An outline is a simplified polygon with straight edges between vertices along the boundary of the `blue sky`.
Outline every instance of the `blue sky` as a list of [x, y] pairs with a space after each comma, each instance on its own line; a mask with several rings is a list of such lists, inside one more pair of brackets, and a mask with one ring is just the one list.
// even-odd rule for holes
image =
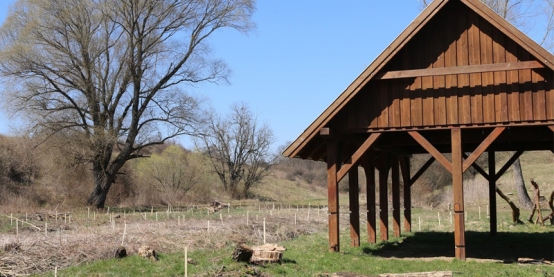
[[257, 26], [256, 30], [247, 36], [234, 32], [219, 33], [215, 38], [213, 45], [216, 54], [226, 60], [233, 71], [230, 86], [206, 87], [203, 92], [216, 108], [224, 113], [231, 102], [246, 102], [258, 116], [259, 121], [266, 123], [271, 127], [276, 136], [275, 148], [296, 139], [343, 91], [417, 16], [420, 12], [418, 0], [389, 0], [385, 1], [367, 0], [334, 1], [322, 0], [296, 0], [280, 1], [260, 0], [253, 19]]
[[[259, 0], [253, 20], [258, 26], [248, 35], [227, 31], [216, 34], [212, 39], [212, 45], [215, 55], [225, 60], [233, 71], [230, 77], [231, 85], [206, 85], [196, 87], [193, 92], [208, 98], [211, 104], [222, 113], [226, 113], [231, 103], [242, 102], [248, 104], [260, 122], [268, 124], [277, 136], [274, 149], [296, 139], [304, 130], [409, 24], [420, 12], [420, 4], [418, 0], [351, 0], [347, 1], [315, 0]], [[9, 134], [14, 121], [0, 115], [0, 133]], [[0, 20], [3, 21], [11, 1], [1, 0], [0, 5]], [[189, 140], [183, 137], [181, 143], [191, 148]]]

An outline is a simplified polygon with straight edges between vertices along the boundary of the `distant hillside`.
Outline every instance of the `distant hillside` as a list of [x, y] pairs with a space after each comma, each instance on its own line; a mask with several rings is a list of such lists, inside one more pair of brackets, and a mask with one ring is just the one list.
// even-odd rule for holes
[[[326, 168], [325, 163], [293, 159], [284, 166], [275, 167], [270, 177], [265, 180], [264, 184], [252, 190], [258, 199], [262, 200], [289, 203], [316, 203], [325, 205], [327, 201], [326, 176]], [[530, 186], [531, 177], [539, 184], [542, 195], [548, 196], [554, 189], [554, 153], [547, 151], [525, 152], [520, 158], [524, 177], [529, 194], [532, 195], [532, 190]], [[449, 185], [445, 188], [432, 192], [422, 188], [429, 182], [437, 182], [441, 174], [449, 174], [442, 170], [440, 165], [436, 165], [422, 176], [412, 189], [413, 193], [412, 197], [415, 205], [426, 207], [431, 201], [439, 201], [435, 204], [451, 201], [451, 190]], [[466, 193], [466, 202], [473, 203], [488, 201], [488, 182], [477, 173], [474, 177], [465, 181]], [[499, 179], [498, 183], [505, 193], [516, 195], [516, 191], [513, 185], [512, 167]], [[511, 156], [511, 152], [497, 153], [497, 171], [501, 168]], [[341, 200], [345, 205], [348, 197], [345, 188], [347, 178], [339, 185], [341, 189]], [[365, 194], [365, 178], [362, 170], [360, 170], [360, 191]], [[482, 168], [487, 169], [486, 160], [480, 159], [479, 164]], [[412, 168], [412, 175], [420, 168]], [[433, 172], [432, 169], [442, 172]]]

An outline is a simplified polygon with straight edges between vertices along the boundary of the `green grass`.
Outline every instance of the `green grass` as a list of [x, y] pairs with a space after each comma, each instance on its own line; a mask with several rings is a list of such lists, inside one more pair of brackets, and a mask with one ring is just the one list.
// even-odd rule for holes
[[[222, 249], [212, 250], [200, 250], [189, 253], [189, 257], [199, 264], [189, 265], [188, 270], [189, 276], [215, 276], [219, 273], [225, 273], [230, 274], [222, 276], [254, 276], [253, 272], [262, 272], [271, 276], [328, 276], [332, 273], [339, 272], [351, 272], [368, 275], [376, 275], [384, 273], [397, 273], [435, 271], [453, 271], [456, 276], [554, 276], [553, 266], [525, 265], [470, 261], [463, 262], [450, 258], [421, 260], [399, 259], [389, 258], [393, 252], [401, 255], [405, 248], [419, 244], [428, 245], [438, 245], [447, 244], [451, 248], [452, 235], [447, 233], [427, 232], [429, 233], [411, 233], [405, 237], [372, 245], [365, 243], [356, 248], [345, 245], [348, 237], [342, 237], [342, 251], [338, 253], [328, 253], [327, 248], [327, 241], [325, 233], [302, 236], [282, 244], [288, 249], [284, 254], [283, 264], [273, 264], [261, 266], [255, 266], [235, 262], [230, 259], [233, 247], [229, 246]], [[183, 276], [183, 253], [162, 254], [159, 261], [152, 261], [134, 256], [118, 260], [107, 260], [74, 267], [58, 272], [58, 276]], [[474, 232], [467, 235], [468, 239], [474, 240], [474, 244], [480, 244], [490, 240], [487, 234]], [[512, 235], [507, 237], [501, 237], [498, 242], [503, 243], [519, 235]], [[530, 238], [525, 235], [521, 239], [526, 241]], [[53, 276], [52, 272], [41, 276]], [[477, 239], [482, 236], [481, 242]], [[547, 235], [552, 235], [547, 233], [541, 233]]]
[[[341, 228], [341, 253], [328, 253], [327, 232], [300, 236], [290, 241], [278, 242], [286, 247], [283, 263], [257, 266], [234, 262], [230, 258], [234, 247], [228, 244], [220, 249], [194, 250], [187, 255], [197, 263], [188, 267], [189, 276], [258, 276], [260, 272], [268, 276], [328, 276], [336, 272], [352, 272], [372, 276], [384, 273], [395, 273], [437, 271], [453, 271], [455, 276], [554, 276], [554, 266], [534, 265], [520, 265], [513, 263], [502, 263], [513, 261], [520, 257], [554, 259], [554, 226], [541, 227], [533, 224], [517, 225], [510, 224], [510, 211], [505, 201], [497, 197], [498, 215], [498, 236], [492, 237], [488, 234], [489, 226], [486, 210], [486, 203], [481, 205], [481, 216], [479, 217], [478, 206], [466, 204], [466, 245], [468, 261], [462, 262], [454, 259], [454, 239], [448, 213], [442, 205], [440, 210], [413, 209], [412, 233], [403, 234], [403, 237], [372, 245], [365, 243], [356, 248], [349, 246], [348, 228]], [[160, 261], [152, 261], [133, 256], [119, 260], [113, 259], [78, 265], [59, 271], [57, 276], [184, 276], [183, 253], [160, 253]], [[325, 189], [312, 186], [308, 184], [284, 180], [271, 179], [254, 193], [268, 200], [276, 201], [275, 208], [287, 209], [290, 203], [294, 209], [298, 203], [304, 208], [309, 202], [312, 206], [327, 204]], [[553, 158], [551, 153], [533, 153], [524, 153], [521, 157], [525, 181], [534, 178], [541, 186], [541, 195], [548, 195], [554, 188]], [[233, 203], [232, 215], [244, 214], [248, 210], [251, 218], [265, 213], [257, 211], [258, 203], [245, 203], [239, 208]], [[182, 211], [181, 216], [219, 221], [219, 214], [207, 215], [203, 209], [195, 211]], [[0, 219], [0, 233], [13, 233], [15, 227], [9, 226], [9, 219]], [[144, 215], [148, 221], [155, 221], [155, 215], [148, 209], [131, 217], [141, 220]], [[341, 199], [342, 211], [347, 211], [347, 195], [343, 193]], [[500, 181], [507, 184], [511, 182], [511, 169]], [[160, 208], [158, 216], [161, 220], [166, 218], [165, 210]], [[525, 221], [530, 211], [522, 210], [521, 219]], [[262, 203], [261, 210], [268, 209], [273, 203]], [[86, 221], [86, 209], [84, 214], [74, 220]], [[345, 223], [349, 217], [342, 213], [340, 222]], [[361, 241], [368, 235], [362, 226]], [[96, 215], [103, 220], [107, 220], [107, 215]], [[52, 272], [38, 276], [55, 276]], [[516, 194], [509, 197], [517, 202]], [[392, 218], [388, 223], [392, 230]], [[441, 225], [437, 224], [440, 215]], [[500, 159], [510, 158], [506, 155]], [[223, 211], [224, 217], [228, 211]]]
[[[437, 211], [415, 209], [413, 213], [414, 221], [413, 228], [416, 232], [404, 234], [402, 238], [396, 238], [375, 244], [364, 243], [359, 247], [349, 247], [348, 227], [341, 228], [341, 253], [328, 253], [327, 232], [300, 236], [294, 239], [279, 243], [287, 248], [282, 264], [272, 264], [261, 266], [255, 266], [232, 261], [233, 244], [219, 249], [199, 250], [188, 252], [188, 257], [194, 260], [196, 264], [188, 266], [189, 276], [257, 276], [260, 272], [268, 276], [328, 276], [336, 272], [352, 272], [372, 276], [384, 273], [396, 273], [438, 271], [452, 271], [457, 276], [554, 276], [553, 266], [537, 265], [521, 265], [503, 262], [512, 262], [519, 257], [553, 259], [554, 236], [552, 226], [541, 227], [533, 224], [515, 225], [510, 224], [509, 211], [503, 210], [499, 211], [498, 235], [492, 238], [488, 232], [488, 220], [484, 214], [480, 219], [474, 209], [469, 209], [466, 236], [466, 245], [468, 261], [464, 262], [454, 259], [454, 238], [449, 221], [445, 219], [439, 227], [437, 220]], [[161, 253], [159, 261], [152, 261], [133, 256], [119, 260], [113, 259], [75, 266], [58, 272], [58, 276], [183, 276], [184, 268], [184, 253]], [[362, 228], [361, 236], [362, 240], [367, 236], [366, 231]], [[421, 231], [417, 231], [420, 227], [418, 222], [421, 217]], [[48, 274], [38, 276], [53, 276], [53, 272]], [[347, 220], [343, 215], [342, 221]]]

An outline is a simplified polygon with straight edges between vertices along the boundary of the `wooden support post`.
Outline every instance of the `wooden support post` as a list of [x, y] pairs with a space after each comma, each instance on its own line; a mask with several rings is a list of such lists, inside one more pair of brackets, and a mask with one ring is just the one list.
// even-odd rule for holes
[[496, 182], [495, 155], [495, 151], [488, 151], [488, 162], [489, 172], [488, 176], [489, 186], [489, 197], [490, 231], [491, 236], [497, 236], [497, 218], [496, 195]]
[[458, 260], [466, 260], [465, 239], [465, 231], [464, 208], [463, 181], [463, 162], [462, 153], [461, 128], [453, 128], [451, 131], [452, 163], [452, 173], [454, 212], [455, 212], [454, 224], [455, 246], [455, 255]]
[[403, 183], [404, 199], [404, 230], [407, 232], [411, 232], [411, 192], [410, 169], [410, 157], [403, 157], [400, 161], [401, 170]]
[[356, 166], [349, 169], [349, 197], [350, 219], [350, 230], [351, 246], [356, 247], [360, 247], [360, 229], [359, 206], [359, 200], [358, 167]]
[[367, 223], [368, 243], [376, 243], [376, 208], [375, 177], [374, 152], [368, 152], [363, 166], [366, 178], [367, 206]]
[[388, 241], [388, 192], [387, 188], [389, 168], [388, 157], [388, 153], [383, 153], [380, 155], [379, 176], [379, 189], [380, 221], [380, 237], [381, 241]]
[[400, 237], [401, 235], [400, 220], [401, 222], [400, 215], [400, 185], [399, 162], [399, 157], [396, 155], [391, 155], [391, 159], [390, 164], [391, 164], [392, 186], [392, 195], [393, 217], [393, 231], [394, 237]]
[[328, 207], [329, 213], [328, 217], [329, 223], [329, 252], [340, 252], [339, 231], [339, 206], [337, 173], [338, 161], [337, 157], [338, 153], [337, 148], [337, 142], [332, 139], [328, 139], [327, 144], [327, 164], [328, 186]]

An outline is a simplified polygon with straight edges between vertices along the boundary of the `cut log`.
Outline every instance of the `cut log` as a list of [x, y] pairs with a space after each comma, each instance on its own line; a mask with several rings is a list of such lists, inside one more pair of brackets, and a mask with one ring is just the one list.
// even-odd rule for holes
[[518, 258], [517, 262], [519, 263], [526, 264], [545, 264], [550, 265], [551, 263], [552, 262], [542, 259], [524, 258]]
[[512, 210], [512, 219], [514, 224], [523, 224], [523, 223], [519, 218], [520, 214], [520, 210], [504, 193], [497, 187], [496, 186], [496, 191], [498, 195], [508, 203]]
[[282, 254], [286, 249], [276, 244], [267, 244], [259, 246], [250, 247], [243, 243], [238, 243], [235, 248], [232, 255], [233, 260], [243, 262], [248, 262], [257, 264], [264, 263], [268, 263], [281, 262]]
[[264, 245], [251, 247], [253, 252], [251, 257], [250, 262], [255, 263], [270, 263], [281, 262], [282, 258], [282, 254], [286, 249], [276, 244], [266, 244]]

